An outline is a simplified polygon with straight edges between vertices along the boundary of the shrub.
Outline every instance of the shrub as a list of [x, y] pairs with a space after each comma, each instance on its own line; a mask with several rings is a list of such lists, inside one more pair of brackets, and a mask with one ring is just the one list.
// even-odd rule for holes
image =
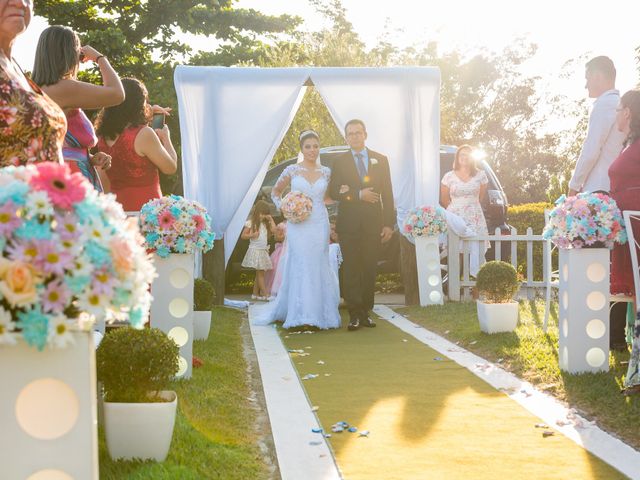
[[[528, 226], [532, 228], [533, 234], [542, 234], [545, 225], [544, 214], [545, 209], [551, 210], [555, 205], [543, 202], [535, 203], [522, 204], [509, 207], [509, 218], [508, 223], [517, 229], [518, 234], [526, 234]], [[533, 280], [543, 280], [543, 251], [541, 242], [534, 242], [533, 247]], [[518, 264], [517, 268], [519, 273], [526, 277], [526, 242], [518, 242]]]
[[480, 295], [489, 303], [506, 303], [511, 301], [517, 292], [520, 286], [518, 279], [518, 275], [515, 269], [511, 264], [501, 261], [492, 261], [484, 264], [480, 269], [478, 273], [476, 287]]
[[208, 280], [201, 278], [196, 278], [194, 282], [194, 310], [199, 311], [209, 311], [213, 308], [214, 290], [213, 285]]
[[112, 402], [135, 403], [162, 401], [149, 396], [151, 392], [158, 392], [167, 388], [178, 371], [179, 346], [163, 332], [156, 328], [138, 330], [130, 327], [123, 327], [115, 330], [106, 335], [97, 349], [96, 356], [98, 380], [102, 382], [105, 390], [105, 401]]

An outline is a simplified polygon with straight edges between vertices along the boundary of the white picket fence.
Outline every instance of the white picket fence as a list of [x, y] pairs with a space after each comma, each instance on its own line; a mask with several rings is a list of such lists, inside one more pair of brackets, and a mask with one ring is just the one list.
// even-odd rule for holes
[[[552, 267], [551, 262], [551, 250], [552, 246], [549, 241], [544, 240], [541, 234], [534, 234], [530, 226], [525, 235], [518, 234], [517, 229], [512, 227], [509, 235], [503, 235], [497, 227], [495, 234], [472, 237], [462, 239], [450, 230], [448, 234], [448, 297], [450, 301], [471, 300], [471, 287], [475, 286], [475, 279], [470, 275], [470, 270], [472, 250], [471, 246], [472, 242], [481, 242], [490, 241], [495, 252], [495, 260], [502, 260], [502, 243], [509, 242], [510, 257], [509, 261], [517, 270], [518, 262], [518, 242], [526, 242], [526, 276], [521, 286], [519, 297], [534, 298], [542, 289], [546, 289], [548, 284], [551, 280]], [[537, 261], [542, 261], [543, 267], [542, 279], [534, 279], [534, 242], [542, 242], [542, 258]], [[483, 248], [477, 248], [477, 254], [481, 257]]]

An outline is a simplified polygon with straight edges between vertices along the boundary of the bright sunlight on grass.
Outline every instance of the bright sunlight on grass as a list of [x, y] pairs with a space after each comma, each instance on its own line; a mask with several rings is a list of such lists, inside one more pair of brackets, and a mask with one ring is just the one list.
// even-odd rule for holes
[[507, 370], [571, 405], [587, 418], [596, 421], [600, 427], [623, 440], [635, 448], [640, 448], [640, 396], [625, 397], [619, 393], [627, 369], [628, 353], [612, 352], [610, 358], [610, 371], [606, 373], [573, 375], [559, 371], [557, 352], [558, 338], [557, 317], [557, 305], [553, 304], [549, 328], [546, 335], [541, 328], [544, 311], [544, 302], [522, 301], [520, 305], [520, 320], [515, 332], [490, 335], [481, 332], [478, 323], [475, 303], [448, 303], [442, 306], [401, 308], [396, 310], [415, 322], [490, 361], [499, 363]]
[[268, 478], [268, 472], [259, 449], [255, 427], [256, 411], [249, 400], [251, 395], [240, 325], [245, 322], [244, 313], [224, 308], [214, 308], [211, 333], [207, 342], [195, 342], [194, 354], [204, 361], [204, 366], [194, 369], [192, 379], [176, 382], [174, 386], [178, 396], [178, 411], [175, 430], [168, 458], [164, 463], [114, 462], [109, 458], [102, 433], [100, 437], [100, 478], [106, 480], [170, 480], [236, 479], [240, 480]]

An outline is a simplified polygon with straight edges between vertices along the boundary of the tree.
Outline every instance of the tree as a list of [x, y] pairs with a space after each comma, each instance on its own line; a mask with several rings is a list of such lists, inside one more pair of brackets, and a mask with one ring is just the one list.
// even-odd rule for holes
[[[79, 34], [83, 43], [91, 45], [109, 57], [110, 61], [121, 77], [133, 76], [144, 82], [148, 90], [151, 102], [172, 107], [176, 111], [177, 102], [173, 82], [173, 71], [177, 63], [189, 63], [192, 58], [203, 58], [202, 52], [194, 52], [190, 46], [181, 40], [182, 34], [209, 35], [213, 48], [213, 64], [230, 65], [252, 58], [257, 60], [263, 45], [259, 37], [294, 32], [301, 19], [287, 15], [268, 16], [254, 10], [234, 9], [235, 0], [44, 0], [35, 3], [35, 13], [46, 18], [51, 25], [57, 24], [71, 27]], [[173, 115], [168, 121], [179, 145], [179, 133], [177, 115]], [[98, 81], [99, 70], [95, 69], [82, 73], [82, 80]]]

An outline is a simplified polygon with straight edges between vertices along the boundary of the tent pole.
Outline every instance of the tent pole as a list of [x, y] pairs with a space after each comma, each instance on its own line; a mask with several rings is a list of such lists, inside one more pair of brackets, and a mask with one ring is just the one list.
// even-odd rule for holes
[[215, 305], [224, 305], [225, 285], [225, 266], [224, 243], [224, 239], [214, 240], [214, 248], [203, 255], [203, 274], [204, 278], [211, 282], [214, 288], [215, 295], [214, 300]]

